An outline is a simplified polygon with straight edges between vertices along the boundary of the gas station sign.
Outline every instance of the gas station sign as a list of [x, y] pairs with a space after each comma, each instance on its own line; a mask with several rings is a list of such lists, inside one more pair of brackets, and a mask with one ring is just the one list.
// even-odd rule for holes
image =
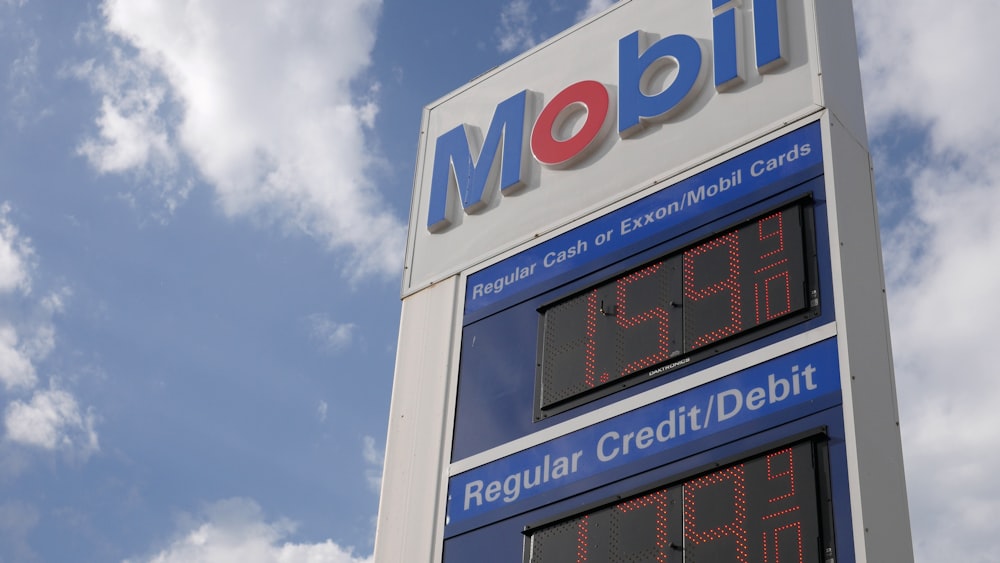
[[636, 0], [624, 1], [428, 107], [424, 116], [403, 284], [403, 311], [376, 549], [376, 561], [509, 562], [666, 561], [851, 563], [912, 560], [877, 226], [850, 4], [806, 0]]

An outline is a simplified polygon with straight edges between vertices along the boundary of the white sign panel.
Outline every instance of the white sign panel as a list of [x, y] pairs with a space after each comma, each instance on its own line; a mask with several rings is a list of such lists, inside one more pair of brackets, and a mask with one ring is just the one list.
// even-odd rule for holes
[[789, 121], [820, 109], [823, 101], [817, 79], [818, 65], [809, 46], [804, 3], [773, 0], [744, 1], [633, 0], [573, 29], [426, 108], [419, 149], [403, 287], [404, 295], [550, 230], [569, 219], [622, 198]]

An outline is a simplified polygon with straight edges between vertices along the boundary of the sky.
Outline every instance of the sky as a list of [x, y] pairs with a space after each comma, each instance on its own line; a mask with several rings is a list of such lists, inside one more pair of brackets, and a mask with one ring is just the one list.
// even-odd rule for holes
[[[370, 562], [399, 318], [399, 281], [422, 106], [611, 4], [610, 0], [505, 0], [498, 2], [379, 0], [0, 0], [0, 562]], [[869, 136], [875, 165], [912, 531], [917, 561], [1000, 561], [995, 536], [1000, 515], [1000, 488], [993, 469], [1000, 463], [1000, 381], [994, 369], [992, 319], [1000, 318], [994, 273], [1000, 271], [1000, 224], [991, 215], [1000, 208], [1000, 113], [991, 106], [1000, 82], [993, 59], [1000, 48], [996, 0], [972, 0], [944, 5], [935, 0], [855, 0]]]

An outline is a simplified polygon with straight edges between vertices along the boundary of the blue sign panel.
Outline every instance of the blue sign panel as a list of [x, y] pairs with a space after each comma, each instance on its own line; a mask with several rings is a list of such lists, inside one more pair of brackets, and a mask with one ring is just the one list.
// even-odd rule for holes
[[828, 339], [687, 391], [538, 445], [455, 476], [449, 480], [448, 529], [453, 533], [466, 520], [498, 511], [506, 513], [528, 510], [548, 501], [548, 493], [565, 489], [591, 478], [625, 467], [639, 469], [652, 458], [661, 463], [678, 449], [736, 431], [744, 434], [761, 430], [761, 421], [766, 420], [768, 425], [781, 424], [802, 415], [804, 407], [811, 411], [840, 401], [840, 378], [836, 340]]
[[822, 164], [820, 124], [814, 123], [756, 148], [699, 174], [529, 249], [470, 276], [467, 283], [465, 306], [467, 315], [505, 299], [520, 295], [527, 295], [544, 283], [568, 273], [592, 268], [600, 260], [625, 248], [657, 238], [679, 223], [700, 217], [712, 209], [743, 200], [784, 179], [803, 173]]

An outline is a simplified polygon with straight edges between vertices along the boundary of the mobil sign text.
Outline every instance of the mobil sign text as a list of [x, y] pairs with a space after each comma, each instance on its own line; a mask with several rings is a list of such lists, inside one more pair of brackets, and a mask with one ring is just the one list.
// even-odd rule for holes
[[[497, 103], [484, 137], [476, 125], [460, 124], [436, 138], [429, 206], [426, 225], [431, 234], [446, 231], [455, 221], [454, 213], [477, 213], [486, 208], [494, 189], [507, 196], [526, 185], [528, 154], [541, 165], [553, 169], [572, 168], [608, 136], [617, 115], [617, 134], [623, 141], [633, 137], [649, 123], [664, 123], [683, 113], [691, 101], [704, 88], [709, 74], [714, 76], [714, 88], [722, 93], [744, 83], [746, 63], [754, 64], [761, 74], [787, 63], [781, 0], [698, 0], [705, 3], [706, 17], [712, 17], [712, 37], [710, 43], [682, 33], [658, 38], [638, 29], [618, 40], [617, 108], [612, 94], [616, 89], [594, 80], [585, 80], [569, 85], [546, 101], [538, 115], [529, 115], [527, 99], [530, 93], [527, 88]], [[753, 55], [744, 52], [743, 18], [751, 20]], [[659, 86], [654, 80], [669, 71], [669, 84]], [[474, 139], [483, 139], [478, 155], [473, 154]], [[453, 201], [458, 196], [462, 210]]]

